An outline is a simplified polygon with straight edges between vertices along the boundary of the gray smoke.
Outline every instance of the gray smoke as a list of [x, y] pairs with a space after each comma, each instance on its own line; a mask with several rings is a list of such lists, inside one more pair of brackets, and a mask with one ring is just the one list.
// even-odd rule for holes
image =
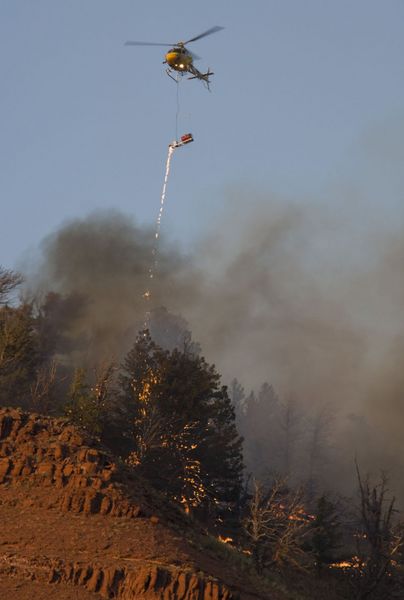
[[83, 298], [82, 310], [71, 326], [69, 333], [89, 355], [120, 357], [128, 350], [150, 307], [164, 306], [186, 318], [208, 361], [214, 362], [227, 383], [235, 376], [249, 389], [269, 380], [281, 397], [292, 395], [308, 410], [317, 410], [326, 405], [331, 406], [337, 417], [333, 439], [336, 459], [332, 476], [351, 483], [355, 454], [364, 469], [374, 472], [381, 468], [391, 471], [396, 489], [400, 486], [398, 474], [404, 465], [403, 407], [404, 283], [402, 272], [404, 261], [404, 242], [390, 230], [383, 231], [364, 214], [360, 223], [351, 217], [361, 212], [358, 205], [349, 210], [334, 212], [327, 206], [293, 204], [270, 196], [240, 192], [232, 195], [222, 220], [194, 250], [193, 256], [184, 256], [162, 242], [159, 251], [159, 266], [153, 283], [152, 300], [147, 304], [142, 296], [148, 285], [147, 275], [152, 259], [153, 230], [136, 226], [125, 216], [115, 213], [96, 214], [67, 224], [42, 243], [43, 260], [36, 278], [42, 293], [52, 290], [65, 295], [76, 294]]
[[[36, 296], [45, 297], [48, 292], [55, 292], [65, 297], [74, 297], [81, 302], [80, 310], [77, 310], [77, 302], [73, 303], [74, 314], [64, 316], [62, 327], [68, 328], [67, 334], [71, 341], [74, 354], [73, 361], [121, 359], [133, 343], [137, 333], [144, 326], [148, 313], [152, 308], [163, 304], [177, 309], [179, 299], [192, 303], [195, 292], [193, 271], [187, 260], [171, 247], [167, 247], [161, 240], [154, 279], [149, 279], [149, 269], [154, 263], [154, 233], [152, 229], [139, 227], [131, 219], [116, 212], [106, 212], [92, 215], [85, 219], [67, 223], [43, 242], [41, 247], [42, 257], [38, 272], [30, 281]], [[151, 291], [151, 300], [145, 300], [144, 295], [146, 291]]]
[[354, 477], [353, 463], [355, 456], [363, 469], [377, 475], [381, 469], [391, 473], [395, 490], [404, 498], [404, 488], [400, 474], [404, 465], [404, 438], [403, 434], [404, 396], [403, 354], [404, 346], [404, 280], [402, 272], [404, 261], [404, 244], [397, 226], [382, 226], [364, 206], [348, 206], [342, 200], [337, 206], [295, 205], [269, 197], [246, 201], [247, 195], [242, 198], [233, 197], [228, 206], [231, 217], [225, 216], [204, 254], [206, 278], [201, 302], [191, 308], [191, 323], [203, 323], [203, 327], [192, 328], [209, 357], [217, 362], [227, 379], [236, 374], [244, 385], [257, 387], [257, 382], [269, 381], [282, 397], [293, 396], [309, 411], [317, 412], [327, 405], [336, 416], [334, 433], [328, 444], [334, 445], [334, 461], [329, 470], [329, 481], [346, 482], [346, 489], [352, 488]]

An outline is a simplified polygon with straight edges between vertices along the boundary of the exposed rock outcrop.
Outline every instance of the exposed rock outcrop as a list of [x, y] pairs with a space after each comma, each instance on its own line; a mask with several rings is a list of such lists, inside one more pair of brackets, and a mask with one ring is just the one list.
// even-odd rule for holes
[[87, 564], [79, 562], [71, 563], [66, 563], [60, 560], [29, 560], [3, 554], [0, 558], [0, 574], [12, 577], [19, 575], [31, 580], [45, 582], [50, 584], [65, 583], [83, 587], [88, 591], [97, 593], [104, 599], [118, 598], [122, 600], [162, 599], [167, 600], [234, 600], [235, 596], [220, 582], [211, 578], [207, 578], [202, 575], [177, 569], [168, 569], [162, 566], [145, 564], [136, 569], [121, 568], [114, 566], [107, 567], [96, 564]]
[[50, 597], [59, 599], [57, 589], [78, 585], [98, 598], [128, 600], [233, 600], [245, 596], [220, 579], [220, 565], [213, 573], [208, 561], [202, 569], [203, 557], [190, 547], [185, 538], [185, 522], [180, 534], [167, 526], [164, 513], [132, 469], [121, 463], [89, 436], [65, 420], [25, 413], [21, 410], [1, 408], [0, 413], [0, 517], [5, 525], [0, 531], [0, 582], [5, 578], [26, 580], [51, 586]]
[[122, 491], [125, 467], [118, 468], [112, 457], [104, 450], [92, 447], [93, 440], [62, 419], [54, 419], [33, 414], [28, 414], [16, 409], [1, 409], [0, 414], [0, 483], [11, 483], [26, 477], [34, 478], [39, 486], [51, 485], [60, 490], [58, 497], [58, 507], [64, 511], [109, 514], [113, 516], [138, 517], [140, 513], [140, 506], [128, 498]]

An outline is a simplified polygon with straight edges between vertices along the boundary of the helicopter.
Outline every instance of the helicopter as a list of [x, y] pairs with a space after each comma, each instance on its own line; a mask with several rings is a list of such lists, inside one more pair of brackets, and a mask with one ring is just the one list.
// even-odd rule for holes
[[198, 60], [199, 57], [187, 49], [185, 45], [217, 32], [225, 28], [218, 26], [214, 26], [206, 31], [184, 42], [181, 41], [174, 44], [135, 41], [127, 41], [124, 45], [131, 46], [171, 46], [165, 55], [165, 59], [163, 63], [168, 65], [166, 72], [174, 81], [178, 81], [173, 75], [173, 70], [182, 75], [186, 73], [191, 75], [188, 79], [198, 79], [205, 83], [209, 90], [210, 76], [215, 74], [208, 69], [204, 74], [194, 66], [194, 60]]

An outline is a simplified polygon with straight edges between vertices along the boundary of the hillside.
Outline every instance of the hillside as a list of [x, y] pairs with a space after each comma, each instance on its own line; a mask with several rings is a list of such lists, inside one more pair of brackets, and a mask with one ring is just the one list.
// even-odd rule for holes
[[[30, 598], [64, 600], [100, 598], [134, 599], [234, 600], [267, 598], [252, 591], [252, 584], [233, 566], [225, 564], [210, 551], [202, 551], [198, 539], [203, 536], [185, 518], [181, 512], [156, 495], [143, 480], [84, 433], [64, 420], [27, 413], [14, 409], [0, 409], [0, 598], [23, 600]], [[270, 600], [282, 600], [282, 596], [271, 593]]]

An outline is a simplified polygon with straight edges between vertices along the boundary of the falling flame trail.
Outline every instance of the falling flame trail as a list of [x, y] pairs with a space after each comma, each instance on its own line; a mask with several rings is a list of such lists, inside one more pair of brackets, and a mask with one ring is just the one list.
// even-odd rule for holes
[[[154, 242], [153, 249], [152, 248], [153, 261], [151, 266], [149, 269], [149, 280], [153, 280], [157, 266], [157, 259], [158, 243], [160, 235], [162, 217], [164, 209], [168, 179], [169, 178], [171, 163], [172, 156], [175, 148], [170, 143], [168, 150], [168, 155], [167, 157], [165, 174], [160, 203], [160, 206], [157, 218]], [[151, 293], [151, 286], [149, 285], [143, 296], [146, 300], [150, 299]]]
[[170, 172], [171, 160], [174, 150], [173, 146], [170, 144], [169, 146], [164, 181], [161, 198], [160, 207], [157, 220], [156, 235], [155, 233], [156, 241], [159, 237], [161, 224], [161, 220], [164, 208], [165, 199], [168, 180], [169, 174]]

